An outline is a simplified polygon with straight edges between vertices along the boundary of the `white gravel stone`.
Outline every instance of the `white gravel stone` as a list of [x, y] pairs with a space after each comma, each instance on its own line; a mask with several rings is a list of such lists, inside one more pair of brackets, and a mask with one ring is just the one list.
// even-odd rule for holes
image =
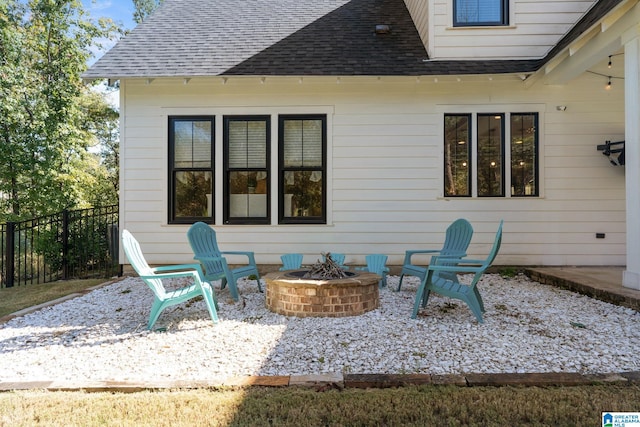
[[218, 297], [220, 322], [213, 325], [202, 301], [194, 301], [169, 308], [162, 313], [152, 332], [145, 330], [153, 295], [141, 279], [127, 278], [79, 297], [14, 319], [0, 326], [0, 381], [107, 381], [208, 380], [250, 375], [307, 375], [331, 373], [421, 373], [438, 374], [556, 372], [604, 373], [640, 370], [640, 314], [635, 311], [534, 282], [522, 275], [510, 280], [488, 273], [478, 285], [486, 307], [485, 324], [479, 324], [465, 304], [433, 294], [416, 320], [410, 318], [417, 286], [415, 278], [404, 282], [402, 291], [396, 292], [398, 276], [389, 276], [389, 287], [380, 291], [380, 308], [359, 316], [339, 318], [306, 318], [288, 317], [270, 312], [253, 281], [239, 280], [241, 301], [236, 303], [214, 282]]

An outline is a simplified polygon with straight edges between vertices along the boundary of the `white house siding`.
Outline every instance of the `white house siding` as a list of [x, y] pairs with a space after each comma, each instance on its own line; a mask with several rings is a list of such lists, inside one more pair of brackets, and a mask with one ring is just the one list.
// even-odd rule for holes
[[428, 46], [429, 33], [428, 35], [429, 27], [428, 0], [405, 0], [405, 4], [411, 16], [417, 30], [424, 45]]
[[432, 59], [526, 59], [543, 57], [591, 7], [596, 1], [536, 0], [510, 0], [509, 5], [510, 11], [509, 26], [501, 27], [453, 27], [453, 8], [451, 0], [433, 0], [434, 4], [432, 16], [434, 34], [429, 39], [428, 50]]
[[[122, 81], [121, 105], [127, 105], [123, 112], [122, 147], [121, 225], [134, 233], [151, 263], [189, 262], [191, 254], [186, 237], [188, 226], [167, 224], [167, 115], [214, 114], [219, 121], [224, 114], [273, 114], [272, 130], [273, 163], [276, 158], [277, 113], [328, 113], [328, 225], [277, 225], [277, 199], [272, 199], [272, 225], [222, 225], [221, 211], [222, 191], [221, 170], [216, 174], [217, 230], [219, 242], [224, 250], [253, 250], [260, 264], [277, 264], [281, 253], [298, 252], [305, 254], [305, 263], [315, 262], [323, 251], [346, 252], [348, 262], [363, 263], [365, 253], [384, 253], [390, 256], [390, 264], [400, 264], [405, 250], [441, 247], [447, 225], [460, 216], [470, 220], [475, 230], [469, 254], [483, 257], [488, 251], [500, 219], [505, 220], [503, 245], [496, 263], [504, 265], [625, 265], [625, 210], [624, 167], [613, 167], [595, 147], [608, 139], [616, 140], [624, 138], [623, 84], [604, 91], [602, 77], [587, 73], [567, 86], [555, 87], [536, 86], [529, 88], [516, 77], [462, 77], [459, 83], [455, 77], [426, 78], [349, 77], [287, 78], [230, 78], [225, 85], [220, 78], [195, 78], [186, 83], [181, 79], [132, 80]], [[534, 198], [442, 198], [442, 140], [444, 112], [540, 112], [541, 196]], [[217, 121], [217, 162], [221, 165], [221, 125]], [[596, 233], [606, 233], [606, 239], [596, 239]], [[271, 188], [278, 189], [275, 172]], [[557, 105], [567, 106], [566, 111], [558, 111]]]

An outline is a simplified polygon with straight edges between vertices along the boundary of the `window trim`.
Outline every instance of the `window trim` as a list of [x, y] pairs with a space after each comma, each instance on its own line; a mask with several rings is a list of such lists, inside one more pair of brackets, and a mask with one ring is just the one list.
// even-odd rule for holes
[[[271, 220], [271, 125], [271, 115], [225, 115], [223, 118], [223, 224], [238, 225], [252, 224], [261, 225], [270, 224]], [[229, 165], [229, 123], [234, 120], [243, 121], [264, 121], [266, 124], [266, 134], [265, 168], [234, 168], [233, 170], [253, 171], [259, 171], [266, 170], [267, 174], [266, 191], [266, 217], [230, 217], [229, 180], [229, 175], [232, 170]]]
[[457, 14], [458, 0], [453, 0], [453, 12], [452, 23], [453, 27], [481, 27], [504, 26], [509, 26], [509, 0], [499, 0], [501, 9], [500, 17], [500, 21], [485, 21], [463, 22], [459, 22], [457, 19]]
[[[323, 225], [327, 224], [327, 123], [328, 119], [327, 114], [280, 114], [278, 117], [278, 215], [278, 225], [303, 224], [318, 224]], [[320, 120], [322, 124], [322, 165], [320, 168], [316, 167], [289, 168], [285, 167], [284, 156], [284, 124], [286, 120]], [[313, 171], [320, 170], [322, 173], [322, 215], [315, 217], [285, 217], [284, 212], [284, 187], [285, 183], [284, 179], [285, 171]]]
[[[506, 139], [505, 130], [506, 126], [505, 123], [507, 114], [503, 112], [504, 113], [476, 113], [475, 146], [476, 159], [475, 168], [478, 174], [475, 180], [475, 190], [478, 198], [506, 198], [506, 187], [505, 164], [507, 160], [506, 157]], [[479, 162], [479, 144], [478, 137], [479, 139], [478, 118], [481, 117], [493, 117], [500, 117], [500, 134], [501, 138], [500, 143], [500, 160], [501, 158], [500, 167], [500, 194], [495, 194], [479, 195], [479, 170], [480, 169]]]
[[[215, 191], [216, 187], [215, 170], [215, 149], [216, 121], [214, 115], [169, 115], [167, 124], [168, 144], [168, 224], [191, 224], [198, 221], [213, 224], [215, 220]], [[174, 123], [180, 121], [209, 121], [211, 124], [211, 147], [210, 154], [211, 156], [209, 168], [178, 168], [174, 167], [175, 162], [175, 140]], [[212, 204], [210, 216], [204, 217], [193, 216], [176, 218], [176, 189], [174, 185], [176, 172], [182, 171], [202, 171], [211, 173], [211, 194]]]
[[[444, 175], [443, 180], [444, 185], [443, 190], [444, 197], [461, 198], [465, 198], [472, 197], [473, 193], [473, 176], [475, 168], [473, 162], [474, 135], [473, 122], [473, 115], [470, 113], [444, 113], [443, 130], [446, 136], [446, 117], [465, 117], [467, 120], [468, 136], [467, 140], [468, 147], [467, 162], [468, 166], [467, 181], [468, 194], [447, 194], [446, 181], [446, 175]], [[446, 174], [447, 162], [446, 151], [443, 157], [443, 169], [445, 174]]]
[[[540, 159], [540, 135], [539, 118], [540, 114], [537, 112], [531, 111], [533, 112], [513, 112], [509, 113], [510, 142], [509, 144], [510, 152], [513, 150], [511, 144], [512, 144], [513, 136], [511, 132], [511, 119], [514, 115], [519, 116], [530, 115], [534, 115], [534, 125], [535, 129], [534, 138], [534, 155], [535, 157], [534, 162], [535, 178], [534, 180], [535, 190], [532, 194], [516, 195], [512, 194], [511, 188], [509, 188], [509, 197], [516, 198], [523, 198], [540, 197], [540, 169], [539, 165]], [[513, 172], [512, 171], [511, 153], [510, 154], [510, 162], [509, 169], [510, 169], [509, 176], [512, 183]], [[511, 183], [510, 187], [512, 187]]]
[[[445, 199], [469, 200], [474, 199], [506, 199], [541, 198], [545, 198], [544, 181], [545, 172], [544, 168], [545, 136], [544, 129], [545, 125], [543, 119], [546, 105], [542, 104], [497, 104], [489, 106], [481, 105], [447, 104], [440, 104], [438, 107], [441, 123], [439, 136], [440, 142], [440, 181], [439, 197]], [[505, 191], [503, 196], [479, 196], [477, 189], [477, 137], [476, 132], [478, 115], [487, 114], [497, 115], [494, 111], [501, 111], [504, 116], [504, 154], [503, 165], [505, 169], [503, 178]], [[467, 114], [471, 115], [472, 124], [471, 151], [473, 170], [470, 174], [472, 187], [470, 196], [454, 196], [446, 195], [445, 172], [445, 135], [444, 116], [462, 116]], [[536, 116], [535, 143], [536, 193], [529, 195], [511, 195], [511, 141], [512, 137], [510, 124], [512, 115], [520, 115], [523, 114]]]

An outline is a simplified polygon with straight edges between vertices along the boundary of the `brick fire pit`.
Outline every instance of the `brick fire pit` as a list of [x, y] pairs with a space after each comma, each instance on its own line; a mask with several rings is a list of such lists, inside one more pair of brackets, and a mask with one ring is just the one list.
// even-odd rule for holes
[[347, 278], [322, 280], [314, 279], [305, 279], [291, 275], [299, 271], [274, 272], [262, 276], [266, 283], [266, 305], [271, 311], [288, 316], [309, 317], [342, 317], [359, 315], [379, 307], [379, 300], [378, 283], [380, 278], [377, 274], [366, 272], [359, 272]]

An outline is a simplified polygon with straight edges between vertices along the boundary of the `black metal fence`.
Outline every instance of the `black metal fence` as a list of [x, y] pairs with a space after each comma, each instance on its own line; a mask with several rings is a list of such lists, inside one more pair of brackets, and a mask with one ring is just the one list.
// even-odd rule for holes
[[42, 283], [60, 280], [108, 277], [121, 274], [122, 270], [119, 261], [118, 205], [72, 211], [66, 210], [57, 214], [30, 219], [25, 221], [0, 224], [0, 287]]

